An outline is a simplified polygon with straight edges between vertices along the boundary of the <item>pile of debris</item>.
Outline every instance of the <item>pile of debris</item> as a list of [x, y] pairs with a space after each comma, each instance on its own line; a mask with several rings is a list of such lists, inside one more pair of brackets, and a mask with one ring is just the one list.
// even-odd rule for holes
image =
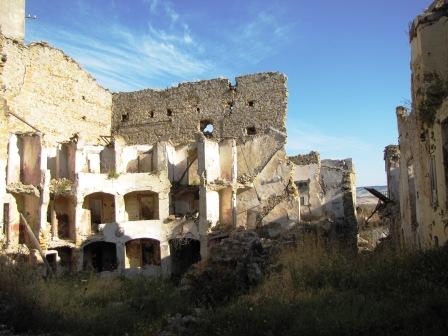
[[193, 266], [184, 276], [181, 282], [181, 287], [184, 292], [189, 294], [199, 303], [212, 304], [218, 302], [225, 301], [250, 287], [260, 282], [268, 269], [270, 262], [270, 254], [271, 244], [264, 244], [256, 232], [252, 230], [241, 230], [232, 231], [228, 237], [218, 242], [211, 246], [208, 259]]

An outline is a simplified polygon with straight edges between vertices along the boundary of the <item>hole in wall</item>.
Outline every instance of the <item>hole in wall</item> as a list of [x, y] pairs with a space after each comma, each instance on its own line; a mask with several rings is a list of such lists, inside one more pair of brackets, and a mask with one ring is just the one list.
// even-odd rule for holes
[[127, 114], [122, 114], [121, 119], [122, 122], [126, 122], [129, 121], [129, 115]]
[[196, 110], [199, 114], [200, 112], [200, 108], [198, 107], [197, 106]]
[[155, 115], [154, 111], [151, 111], [150, 114], [150, 118], [154, 118], [154, 113]]
[[254, 107], [255, 103], [255, 102], [256, 101], [252, 100], [248, 102], [248, 106], [250, 107]]
[[173, 111], [172, 110], [168, 108], [167, 111], [167, 116], [171, 117], [173, 115]]
[[82, 120], [86, 121], [84, 120], [86, 120], [86, 116], [82, 116]]
[[208, 120], [202, 120], [200, 123], [200, 129], [202, 133], [206, 136], [210, 137], [213, 136], [214, 126], [212, 121]]
[[252, 127], [247, 127], [246, 130], [246, 135], [256, 135], [257, 133], [256, 129], [253, 125]]

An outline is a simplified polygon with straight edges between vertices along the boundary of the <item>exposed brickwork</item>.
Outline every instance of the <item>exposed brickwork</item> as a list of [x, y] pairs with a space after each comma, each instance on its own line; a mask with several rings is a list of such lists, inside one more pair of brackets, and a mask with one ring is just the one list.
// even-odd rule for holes
[[113, 95], [113, 102], [112, 125], [114, 133], [123, 136], [129, 144], [153, 143], [159, 140], [170, 139], [177, 143], [184, 143], [194, 139], [196, 134], [200, 129], [201, 121], [213, 124], [214, 128], [212, 138], [217, 139], [231, 137], [242, 139], [247, 135], [264, 133], [271, 127], [282, 132], [286, 132], [285, 125], [287, 98], [286, 77], [279, 73], [261, 73], [236, 78], [236, 84], [234, 88], [227, 79], [217, 79], [181, 84], [175, 87], [164, 90], [153, 90], [149, 89], [130, 93], [117, 93]]

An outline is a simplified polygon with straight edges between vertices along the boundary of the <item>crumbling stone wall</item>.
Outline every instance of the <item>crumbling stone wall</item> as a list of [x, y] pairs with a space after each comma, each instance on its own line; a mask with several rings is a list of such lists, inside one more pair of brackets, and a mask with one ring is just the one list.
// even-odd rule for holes
[[175, 87], [164, 90], [156, 90], [148, 89], [140, 91], [125, 93], [114, 93], [113, 98], [112, 126], [114, 134], [119, 134], [130, 144], [152, 143], [162, 140], [170, 139], [175, 143], [185, 143], [195, 139], [195, 134], [200, 131], [200, 126], [208, 123], [213, 125], [213, 131], [210, 136], [214, 139], [238, 138], [242, 143], [242, 139], [248, 135], [261, 134], [272, 128], [285, 133], [285, 123], [287, 98], [286, 77], [279, 73], [260, 73], [252, 75], [237, 77], [235, 87], [226, 79], [216, 79], [180, 84]]
[[385, 165], [387, 181], [388, 193], [388, 198], [398, 203], [400, 198], [399, 189], [399, 181], [400, 173], [399, 175], [400, 161], [400, 151], [399, 146], [395, 145], [390, 145], [385, 147], [384, 154]]
[[324, 204], [324, 192], [322, 187], [321, 170], [321, 162], [319, 153], [315, 152], [311, 152], [306, 154], [289, 157], [290, 161], [293, 162], [296, 167], [294, 177], [294, 181], [299, 191], [301, 207], [301, 219], [307, 221], [322, 218], [324, 215], [323, 202]]
[[401, 228], [400, 203], [400, 150], [399, 146], [393, 145], [385, 146], [384, 155], [385, 167], [387, 179], [388, 197], [391, 201], [390, 203], [383, 205], [379, 212], [381, 220], [385, 226], [387, 226], [389, 230], [389, 235], [394, 245], [399, 246], [400, 242]]
[[288, 158], [295, 164], [299, 166], [303, 166], [315, 164], [320, 164], [320, 155], [318, 152], [312, 151], [310, 153], [306, 154], [301, 154], [294, 156]]
[[355, 175], [353, 164], [351, 159], [339, 160], [320, 160], [320, 155], [316, 152], [312, 152], [304, 155], [299, 155], [289, 158], [295, 165], [294, 181], [299, 190], [301, 201], [301, 216], [304, 221], [316, 222], [325, 219], [329, 219], [335, 221], [336, 225], [335, 229], [339, 231], [347, 237], [349, 241], [354, 242], [357, 231], [356, 204], [356, 198]]
[[448, 160], [447, 144], [448, 134], [448, 62], [448, 42], [447, 38], [448, 26], [448, 0], [436, 0], [428, 9], [413, 21], [410, 32], [412, 56], [411, 60], [412, 78], [412, 110], [408, 110], [402, 107], [397, 107], [397, 119], [399, 134], [400, 160], [400, 183], [401, 243], [407, 247], [424, 248], [443, 245], [448, 241], [448, 235], [446, 230], [448, 203], [447, 175], [446, 164]]
[[[111, 113], [111, 93], [99, 86], [96, 81], [75, 62], [61, 51], [52, 47], [45, 43], [33, 43], [28, 45], [0, 36], [1, 57], [0, 76], [1, 95], [6, 101], [10, 114], [8, 118], [10, 130], [14, 132], [36, 132], [36, 129], [45, 134], [45, 142], [52, 143], [66, 141], [76, 133], [88, 143], [97, 143], [100, 135], [110, 135]], [[13, 113], [25, 120], [31, 127], [12, 115]]]
[[6, 103], [4, 99], [0, 98], [0, 239], [2, 237], [5, 225], [4, 220], [5, 218], [3, 214], [4, 209], [3, 205], [6, 191], [6, 171], [7, 159], [8, 137], [8, 121], [6, 115]]

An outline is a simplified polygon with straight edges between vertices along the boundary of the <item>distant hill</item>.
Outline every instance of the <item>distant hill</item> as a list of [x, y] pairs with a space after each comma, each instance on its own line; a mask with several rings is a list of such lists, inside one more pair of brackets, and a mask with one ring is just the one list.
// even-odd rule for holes
[[[358, 187], [356, 188], [357, 196], [357, 204], [368, 204], [372, 203], [376, 204], [378, 201], [378, 199], [366, 190], [365, 187]], [[373, 188], [385, 195], [387, 195], [387, 186], [366, 186], [372, 188]]]

